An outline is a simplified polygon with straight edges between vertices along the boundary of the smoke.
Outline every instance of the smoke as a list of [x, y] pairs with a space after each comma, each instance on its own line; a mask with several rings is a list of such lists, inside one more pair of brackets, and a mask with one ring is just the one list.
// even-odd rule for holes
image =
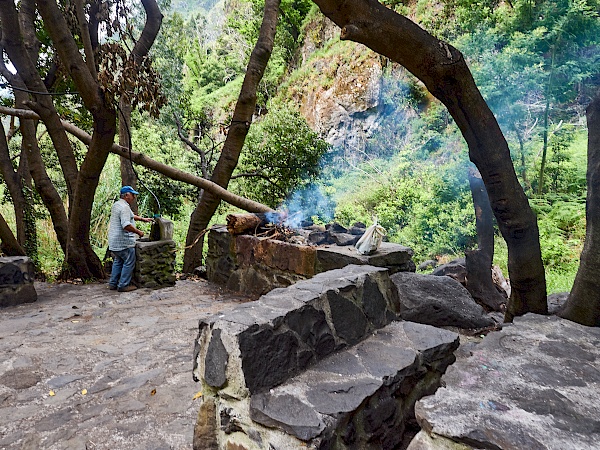
[[[335, 206], [335, 202], [327, 195], [322, 191], [320, 186], [312, 184], [294, 192], [290, 196], [278, 209], [285, 214], [283, 225], [293, 228], [298, 228], [309, 225], [315, 220], [321, 221], [327, 223], [333, 221]], [[280, 220], [274, 220], [276, 216], [269, 217], [269, 212], [266, 217], [274, 223]]]

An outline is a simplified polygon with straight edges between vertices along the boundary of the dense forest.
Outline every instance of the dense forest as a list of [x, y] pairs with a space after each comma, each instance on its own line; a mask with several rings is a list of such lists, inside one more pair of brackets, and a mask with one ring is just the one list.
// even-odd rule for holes
[[[399, 64], [359, 44], [340, 39], [340, 28], [324, 17], [315, 4], [305, 0], [281, 1], [273, 48], [265, 70], [258, 83], [252, 119], [227, 190], [275, 209], [285, 208], [322, 224], [334, 220], [344, 225], [377, 220], [386, 230], [388, 239], [414, 248], [416, 262], [431, 259], [444, 263], [476, 246], [475, 215], [467, 174], [472, 167], [465, 139], [449, 111], [419, 80]], [[570, 291], [577, 271], [585, 235], [587, 136], [585, 110], [600, 85], [600, 20], [597, 0], [497, 1], [445, 0], [433, 6], [423, 0], [414, 2], [383, 1], [388, 6], [462, 52], [479, 89], [494, 114], [507, 141], [517, 177], [537, 218], [548, 293]], [[210, 179], [237, 123], [234, 111], [263, 22], [264, 1], [256, 0], [161, 3], [159, 13], [135, 5], [125, 12], [126, 6], [114, 1], [106, 14], [120, 17], [95, 35], [100, 50], [96, 78], [112, 104], [85, 93], [73, 74], [69, 79], [50, 43], [56, 31], [36, 25], [38, 83], [51, 93], [57, 115], [81, 129], [98, 135], [99, 123], [114, 121], [120, 146], [200, 178]], [[136, 185], [140, 190], [138, 209], [144, 215], [160, 214], [174, 220], [180, 270], [185, 268], [184, 250], [199, 238], [188, 226], [204, 191], [200, 185], [181, 182], [107, 151], [114, 139], [107, 143], [104, 168], [99, 175], [88, 224], [71, 225], [70, 213], [53, 212], [42, 185], [44, 176], [24, 175], [20, 204], [7, 180], [19, 171], [25, 149], [34, 139], [39, 149], [39, 157], [59, 202], [72, 208], [82, 202], [65, 168], [72, 164], [75, 174], [92, 164], [87, 148], [77, 139], [52, 130], [47, 120], [28, 131], [14, 115], [6, 114], [2, 122], [8, 146], [3, 156], [2, 215], [26, 252], [36, 263], [41, 275], [53, 279], [65, 274], [67, 244], [55, 232], [61, 213], [67, 227], [89, 228], [89, 244], [100, 260], [106, 255], [109, 210], [122, 183]], [[27, 65], [17, 62], [7, 31], [13, 18], [5, 11], [0, 17], [4, 58], [0, 68], [3, 109], [31, 109], [43, 118], [44, 100], [31, 94], [35, 79], [20, 87], [12, 64], [21, 75]], [[150, 30], [148, 17], [163, 15], [147, 54], [136, 54], [141, 37]], [[497, 230], [495, 261], [507, 273], [507, 247]], [[220, 223], [233, 206], [222, 201], [209, 223]], [[61, 139], [68, 139], [72, 161], [55, 150]], [[86, 41], [76, 39], [76, 50], [89, 55]], [[126, 62], [137, 59], [140, 68], [135, 77]], [[68, 16], [77, 25], [78, 2]], [[46, 23], [53, 11], [39, 11]], [[21, 212], [9, 205], [23, 204]], [[106, 107], [109, 119], [100, 119]], [[91, 18], [93, 3], [85, 12]]]

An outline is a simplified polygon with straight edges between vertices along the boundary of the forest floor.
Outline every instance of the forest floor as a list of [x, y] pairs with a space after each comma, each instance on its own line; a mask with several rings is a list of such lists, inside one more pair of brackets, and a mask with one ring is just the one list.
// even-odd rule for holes
[[194, 427], [200, 403], [200, 384], [192, 380], [193, 349], [200, 319], [232, 308], [248, 299], [232, 295], [205, 280], [178, 280], [176, 286], [157, 290], [141, 289], [125, 294], [107, 289], [107, 285], [99, 283], [81, 285], [36, 283], [38, 302], [0, 309], [0, 444], [1, 449], [151, 450], [191, 448]]

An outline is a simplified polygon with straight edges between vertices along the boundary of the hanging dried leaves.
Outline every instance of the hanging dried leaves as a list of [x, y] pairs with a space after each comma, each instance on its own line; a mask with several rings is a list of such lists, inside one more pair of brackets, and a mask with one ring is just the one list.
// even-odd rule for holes
[[160, 110], [168, 101], [161, 91], [160, 75], [152, 68], [152, 59], [148, 56], [143, 57], [140, 63], [136, 64], [132, 57], [128, 57], [126, 50], [118, 43], [107, 43], [100, 46], [98, 57], [100, 70], [98, 74], [99, 81], [106, 97], [107, 102], [116, 103], [116, 99], [124, 96], [132, 106], [148, 112], [153, 117], [158, 117]]

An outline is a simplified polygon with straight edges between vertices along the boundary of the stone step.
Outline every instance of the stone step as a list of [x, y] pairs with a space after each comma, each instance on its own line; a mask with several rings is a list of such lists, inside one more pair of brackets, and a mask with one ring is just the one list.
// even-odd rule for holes
[[344, 268], [323, 273], [286, 288], [275, 289], [254, 302], [246, 303], [226, 314], [211, 317], [200, 322], [195, 351], [194, 377], [211, 388], [222, 389], [230, 395], [239, 396], [245, 389], [250, 394], [267, 390], [285, 381], [333, 352], [354, 345], [397, 318], [399, 313], [399, 302], [397, 294], [386, 269], [365, 265], [351, 265]]
[[[416, 400], [435, 391], [445, 370], [455, 359], [453, 353], [459, 346], [458, 335], [449, 331], [411, 322], [393, 322], [356, 345], [327, 357], [297, 376], [266, 392], [254, 394], [251, 398], [249, 413], [253, 421], [271, 429], [278, 429], [290, 436], [287, 446], [327, 449], [332, 448], [339, 449], [396, 448], [402, 441], [406, 423], [414, 419], [414, 404]], [[262, 441], [274, 442], [278, 440], [276, 433], [262, 429]], [[236, 441], [232, 435], [231, 444]], [[299, 439], [294, 443], [292, 437]]]

